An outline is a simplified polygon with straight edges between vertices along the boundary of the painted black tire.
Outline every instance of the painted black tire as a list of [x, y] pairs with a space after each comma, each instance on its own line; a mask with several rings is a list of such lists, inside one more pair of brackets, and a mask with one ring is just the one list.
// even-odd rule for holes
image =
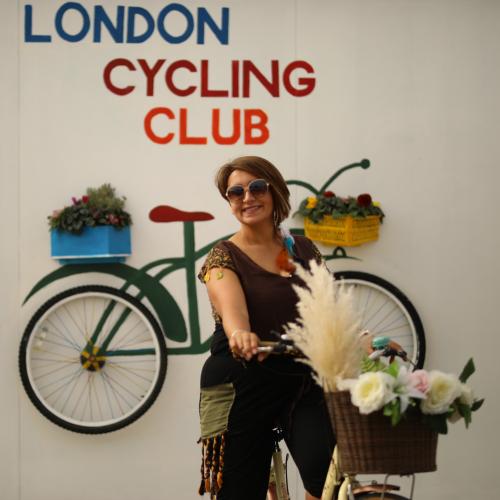
[[[89, 285], [72, 288], [56, 295], [41, 306], [29, 321], [22, 338], [19, 351], [19, 367], [22, 383], [29, 398], [37, 409], [52, 422], [71, 431], [87, 434], [107, 433], [123, 428], [141, 417], [155, 401], [164, 383], [167, 366], [167, 351], [163, 333], [154, 316], [138, 299], [120, 290], [105, 286]], [[93, 351], [89, 347], [89, 338], [96, 329], [104, 333], [98, 337]], [[112, 336], [107, 349], [99, 351], [98, 345], [104, 346], [104, 338]]]

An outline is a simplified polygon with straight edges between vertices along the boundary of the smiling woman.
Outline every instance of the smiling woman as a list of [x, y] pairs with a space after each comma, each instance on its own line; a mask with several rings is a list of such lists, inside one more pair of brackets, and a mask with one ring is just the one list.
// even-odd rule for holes
[[198, 277], [206, 284], [215, 320], [215, 330], [211, 345], [211, 353], [202, 370], [200, 408], [201, 438], [203, 446], [201, 493], [207, 492], [219, 499], [259, 500], [266, 497], [273, 440], [272, 429], [277, 425], [283, 428], [287, 445], [303, 479], [308, 499], [320, 498], [334, 445], [334, 441], [321, 389], [312, 382], [310, 368], [289, 358], [266, 358], [263, 353], [256, 354], [260, 340], [270, 340], [284, 331], [284, 326], [295, 319], [297, 298], [293, 286], [304, 286], [295, 271], [297, 263], [307, 267], [311, 260], [322, 261], [319, 252], [308, 238], [289, 235], [279, 227], [290, 211], [289, 191], [281, 174], [272, 163], [260, 157], [246, 156], [236, 159], [220, 168], [216, 176], [216, 186], [240, 225], [239, 230], [228, 240], [219, 242], [209, 253]]

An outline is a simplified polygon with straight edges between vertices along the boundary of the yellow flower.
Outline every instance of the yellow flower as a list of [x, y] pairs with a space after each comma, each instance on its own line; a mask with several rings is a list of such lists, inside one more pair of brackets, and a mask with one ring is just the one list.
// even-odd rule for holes
[[378, 207], [380, 207], [380, 202], [376, 201], [374, 201], [373, 204], [373, 206]]
[[308, 197], [307, 199], [307, 203], [306, 208], [308, 209], [312, 209], [316, 207], [318, 201], [316, 197]]

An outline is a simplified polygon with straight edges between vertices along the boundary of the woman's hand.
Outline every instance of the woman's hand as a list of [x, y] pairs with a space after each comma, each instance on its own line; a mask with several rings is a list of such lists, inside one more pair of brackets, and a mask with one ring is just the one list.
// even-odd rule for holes
[[[260, 339], [255, 333], [240, 329], [237, 329], [230, 334], [229, 341], [229, 346], [232, 352], [236, 356], [249, 360], [258, 353], [257, 349], [259, 345]], [[260, 354], [259, 359], [260, 361]]]

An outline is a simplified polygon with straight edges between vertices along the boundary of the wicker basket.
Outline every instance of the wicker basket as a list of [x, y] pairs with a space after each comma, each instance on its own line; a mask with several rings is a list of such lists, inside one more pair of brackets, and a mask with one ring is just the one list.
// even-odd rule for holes
[[327, 214], [320, 223], [315, 223], [306, 217], [304, 221], [305, 235], [310, 239], [321, 242], [328, 245], [351, 246], [356, 246], [378, 239], [380, 222], [379, 216], [373, 215], [362, 218], [354, 218], [349, 216], [338, 218], [333, 218]]
[[349, 391], [342, 391], [331, 393], [326, 393], [325, 397], [336, 436], [340, 459], [340, 467], [344, 473], [363, 473], [370, 474], [374, 473], [405, 474], [436, 471], [436, 464], [437, 434], [422, 422], [419, 414], [409, 414], [397, 425], [393, 427], [389, 418], [383, 415], [381, 411], [366, 415], [361, 415], [356, 407], [352, 404]]

